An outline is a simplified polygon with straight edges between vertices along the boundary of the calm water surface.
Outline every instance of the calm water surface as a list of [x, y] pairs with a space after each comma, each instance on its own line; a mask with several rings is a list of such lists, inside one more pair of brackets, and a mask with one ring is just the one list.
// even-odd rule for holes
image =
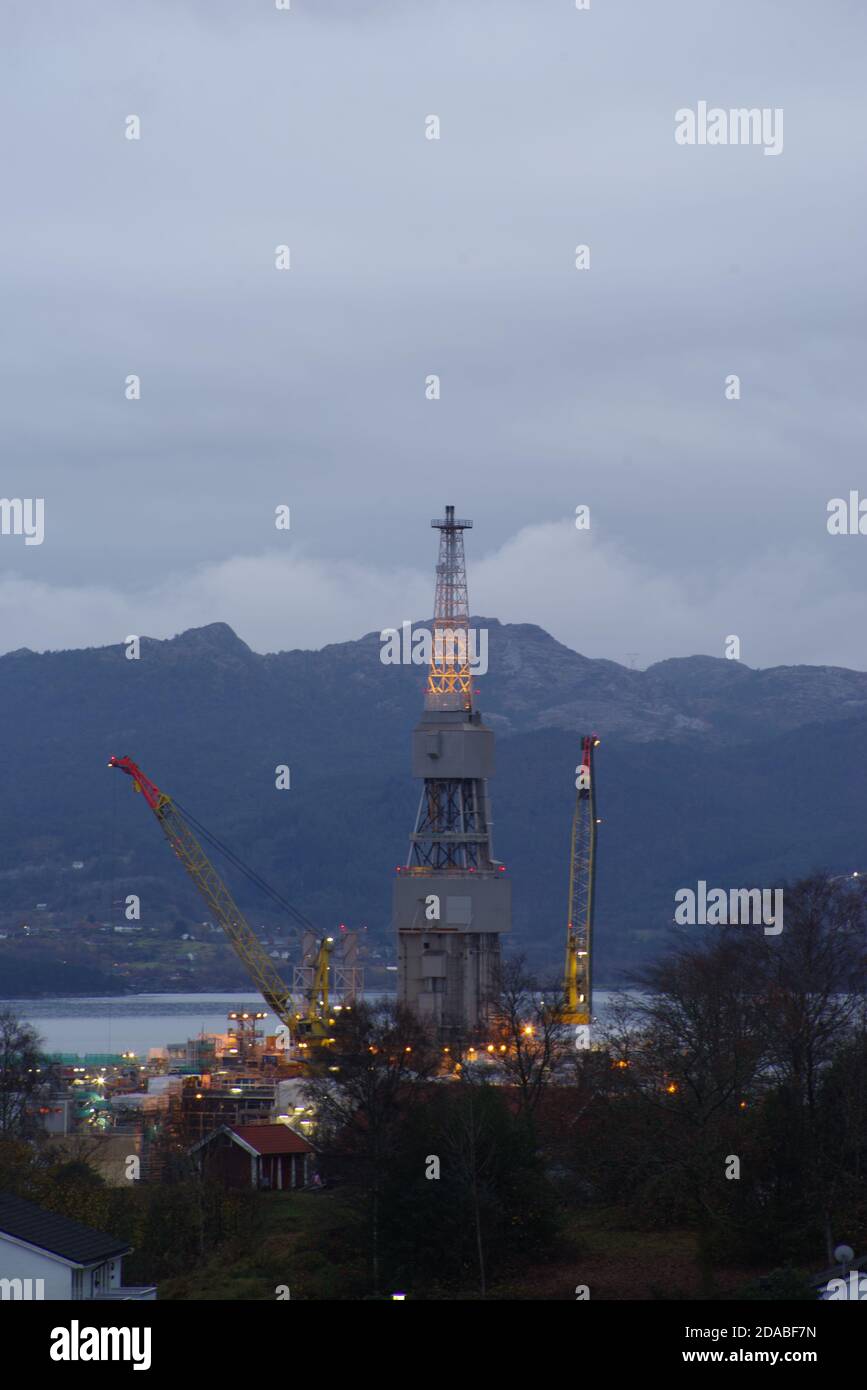
[[[152, 1047], [159, 1047], [197, 1037], [201, 1033], [220, 1033], [226, 1030], [228, 1011], [235, 1010], [255, 1011], [262, 1008], [262, 999], [250, 994], [217, 992], [206, 994], [149, 994], [96, 998], [17, 1000], [0, 1001], [31, 1023], [40, 1035], [46, 1051], [78, 1054], [131, 1051], [142, 1056]], [[610, 992], [594, 992], [595, 1013], [604, 1018]], [[270, 1019], [265, 1026], [274, 1027]]]

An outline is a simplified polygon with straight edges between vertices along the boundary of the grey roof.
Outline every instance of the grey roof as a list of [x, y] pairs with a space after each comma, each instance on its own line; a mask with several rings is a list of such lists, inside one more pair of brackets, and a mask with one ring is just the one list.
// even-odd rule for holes
[[132, 1248], [129, 1244], [66, 1217], [47, 1210], [14, 1195], [0, 1192], [0, 1235], [6, 1234], [76, 1264], [86, 1265], [126, 1253]]

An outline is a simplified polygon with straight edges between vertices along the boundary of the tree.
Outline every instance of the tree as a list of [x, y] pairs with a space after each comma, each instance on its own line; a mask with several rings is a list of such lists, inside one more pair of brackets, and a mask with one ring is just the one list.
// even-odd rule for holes
[[423, 1086], [439, 1067], [440, 1053], [431, 1035], [409, 1011], [386, 1001], [373, 1005], [361, 1004], [341, 1013], [335, 1028], [335, 1044], [316, 1050], [310, 1060], [312, 1076], [305, 1090], [319, 1115], [318, 1143], [348, 1157], [352, 1182], [363, 1194], [368, 1215], [370, 1268], [374, 1292], [379, 1292], [381, 1268], [380, 1253], [381, 1204], [386, 1173], [403, 1121], [421, 1097]]
[[829, 1260], [835, 1241], [861, 1225], [860, 1173], [864, 1171], [864, 1084], [858, 1080], [862, 1060], [867, 898], [859, 886], [843, 886], [821, 873], [784, 888], [783, 931], [774, 935], [742, 927], [721, 928], [710, 944], [679, 949], [640, 977], [645, 992], [631, 999], [613, 1044], [622, 1060], [623, 1096], [603, 1116], [590, 1159], [599, 1184], [610, 1197], [628, 1193], [633, 1206], [658, 1220], [686, 1221], [697, 1229], [706, 1272], [712, 1253], [759, 1261], [814, 1257], [820, 1239]]
[[494, 1083], [485, 1062], [463, 1063], [458, 1080], [443, 1078], [424, 1087], [422, 1103], [415, 1106], [401, 1125], [387, 1163], [382, 1204], [382, 1265], [394, 1287], [425, 1291], [473, 1289], [485, 1298], [493, 1281], [510, 1272], [525, 1269], [528, 1260], [550, 1258], [558, 1228], [555, 1199], [541, 1159], [506, 1087]]
[[[859, 882], [835, 880], [825, 873], [816, 873], [784, 890], [784, 930], [776, 937], [759, 937], [752, 950], [752, 967], [762, 1002], [762, 1025], [770, 1075], [777, 1087], [766, 1114], [767, 1146], [776, 1163], [771, 1193], [778, 1211], [800, 1209], [802, 1227], [820, 1226], [826, 1258], [831, 1261], [834, 1243], [834, 1205], [847, 1184], [847, 1170], [828, 1124], [829, 1077], [835, 1062], [857, 1038], [864, 1013], [867, 982], [867, 891]], [[838, 1122], [846, 1126], [846, 1117], [837, 1105]]]
[[563, 1021], [564, 1000], [552, 990], [546, 990], [527, 969], [524, 956], [515, 956], [502, 966], [494, 1011], [497, 1035], [504, 1050], [498, 1053], [500, 1066], [508, 1083], [515, 1088], [518, 1112], [533, 1134], [534, 1118], [542, 1097], [564, 1055], [565, 1029]]
[[21, 1019], [6, 1005], [0, 1008], [0, 1136], [6, 1138], [25, 1137], [35, 1132], [37, 1125], [32, 1113], [33, 1100], [45, 1089], [48, 1078], [48, 1070], [44, 1065], [41, 1050], [41, 1039], [32, 1026]]
[[603, 1118], [603, 1142], [595, 1144], [589, 1163], [598, 1183], [620, 1202], [625, 1193], [637, 1216], [664, 1222], [686, 1221], [697, 1229], [706, 1292], [710, 1283], [710, 1242], [712, 1233], [726, 1218], [738, 1183], [727, 1178], [731, 1158], [743, 1158], [749, 1108], [759, 1092], [766, 1055], [760, 998], [756, 993], [742, 937], [733, 929], [722, 933], [710, 947], [683, 947], [641, 975], [642, 992], [627, 1001], [617, 1021], [613, 1048], [628, 1065], [617, 1073], [623, 1092]]
[[784, 930], [776, 937], [761, 936], [753, 946], [751, 964], [761, 990], [765, 1041], [776, 1078], [790, 1090], [798, 1105], [812, 1113], [816, 1107], [819, 1078], [842, 1041], [853, 1029], [864, 1007], [867, 978], [867, 889], [857, 886], [842, 886], [823, 873], [815, 874], [784, 890]]
[[451, 1108], [450, 1122], [445, 1131], [447, 1152], [453, 1162], [459, 1181], [469, 1197], [478, 1267], [479, 1290], [483, 1298], [486, 1293], [486, 1269], [482, 1214], [483, 1196], [488, 1199], [492, 1192], [498, 1157], [495, 1133], [490, 1123], [489, 1107], [485, 1105], [486, 1081], [475, 1076], [473, 1065], [462, 1068], [459, 1098]]

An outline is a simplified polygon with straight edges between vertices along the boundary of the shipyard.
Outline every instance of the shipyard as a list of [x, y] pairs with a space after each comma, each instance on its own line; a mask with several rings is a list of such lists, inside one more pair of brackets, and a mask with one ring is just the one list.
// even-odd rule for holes
[[[266, 1348], [316, 1304], [331, 1324], [347, 1304], [565, 1304], [610, 1377], [720, 1361], [796, 1359], [785, 1329], [806, 1326], [826, 1380], [856, 1360], [829, 1302], [863, 1300], [867, 1274], [867, 683], [860, 240], [864, 18], [859, 7], [526, 3], [387, 4], [382, 0], [205, 0], [82, 7], [11, 5], [0, 94], [6, 128], [0, 506], [0, 1305], [21, 1304], [14, 1347], [50, 1375], [92, 1360], [197, 1382], [267, 1376]], [[820, 246], [805, 278], [799, 234], [807, 202]], [[784, 1316], [751, 1314], [757, 1302], [800, 1305]]]
[[[495, 774], [494, 739], [475, 704], [473, 654], [463, 533], [473, 526], [450, 506], [430, 526], [439, 532], [433, 621], [412, 648], [415, 665], [424, 649], [427, 673], [421, 718], [411, 736], [410, 771], [422, 786], [405, 862], [394, 869], [393, 914], [397, 1006], [418, 1025], [437, 1059], [428, 1081], [456, 1080], [465, 1068], [482, 1068], [490, 1085], [510, 1085], [509, 1062], [522, 1053], [532, 1067], [538, 1017], [544, 1017], [541, 1071], [557, 1082], [557, 1054], [591, 1046], [591, 964], [597, 824], [593, 759], [599, 738], [582, 739], [571, 832], [563, 975], [560, 986], [537, 990], [532, 1019], [503, 1013], [502, 937], [511, 930], [511, 886], [505, 865], [494, 857], [489, 779]], [[391, 1000], [365, 993], [365, 947], [342, 922], [334, 935], [318, 937], [312, 922], [147, 776], [131, 757], [110, 757], [108, 767], [128, 775], [212, 917], [201, 925], [210, 932], [218, 925], [259, 994], [262, 1008], [235, 1007], [227, 1012], [225, 1030], [135, 1052], [75, 1055], [46, 1051], [43, 1058], [53, 1081], [37, 1088], [30, 1109], [47, 1134], [61, 1141], [85, 1134], [91, 1139], [91, 1161], [100, 1174], [127, 1180], [130, 1163], [142, 1180], [161, 1181], [167, 1137], [180, 1140], [196, 1155], [213, 1135], [254, 1125], [285, 1125], [287, 1145], [316, 1137], [317, 1113], [306, 1092], [311, 1066], [339, 1073], [340, 1034], [351, 1011]], [[215, 864], [220, 853], [287, 912], [298, 954], [271, 948], [247, 921]], [[290, 1167], [289, 1187], [312, 1184], [314, 1147], [307, 1143], [302, 1166]], [[125, 897], [118, 932], [134, 930], [125, 923], [140, 920], [141, 902], [135, 894]], [[267, 1164], [254, 1185], [271, 1186]], [[278, 1164], [275, 1187], [282, 1188], [284, 1172]], [[478, 647], [487, 656], [487, 632]]]
[[[26, 1177], [0, 1198], [0, 1238], [21, 1241], [40, 1221], [56, 1219], [58, 1249], [75, 1248], [80, 1236], [31, 1201], [57, 1183], [79, 1223], [95, 1208], [119, 1231], [167, 1201], [177, 1229], [169, 1248], [161, 1234], [124, 1248], [135, 1282], [100, 1258], [72, 1282], [72, 1295], [148, 1301], [194, 1297], [198, 1283], [185, 1249], [232, 1250], [232, 1231], [272, 1232], [298, 1274], [294, 1297], [441, 1297], [448, 1286], [486, 1298], [508, 1279], [523, 1281], [529, 1254], [532, 1296], [562, 1278], [589, 1220], [631, 1219], [613, 1185], [641, 1158], [610, 1149], [635, 1116], [687, 1139], [698, 1121], [719, 1130], [726, 1180], [741, 1175], [737, 1129], [761, 1119], [778, 1075], [765, 1015], [785, 1026], [792, 999], [781, 987], [772, 938], [785, 936], [793, 967], [815, 931], [825, 939], [824, 987], [852, 976], [851, 944], [865, 909], [860, 871], [769, 889], [676, 889], [670, 896], [673, 926], [723, 935], [677, 946], [628, 988], [611, 976], [611, 912], [596, 864], [624, 853], [600, 812], [599, 769], [606, 766], [601, 735], [576, 729], [557, 767], [559, 830], [547, 843], [560, 920], [532, 922], [536, 959], [558, 964], [540, 971], [526, 957], [526, 918], [516, 933], [513, 906], [535, 895], [496, 853], [494, 830], [500, 715], [486, 721], [483, 690], [496, 678], [501, 627], [473, 634], [466, 540], [474, 525], [450, 503], [429, 524], [435, 535], [432, 619], [381, 631], [368, 659], [383, 689], [409, 665], [418, 692], [402, 731], [404, 778], [414, 789], [399, 863], [378, 862], [379, 891], [390, 900], [389, 920], [314, 920], [307, 907], [198, 816], [200, 808], [173, 795], [170, 765], [155, 778], [126, 750], [103, 758], [101, 792], [112, 851], [101, 870], [112, 911], [108, 921], [88, 912], [77, 928], [79, 970], [109, 954], [126, 992], [100, 999], [22, 998], [0, 1007], [6, 1141]], [[71, 945], [48, 896], [0, 935], [13, 960]], [[727, 1047], [730, 1027], [751, 1038], [748, 1066], [737, 1049], [720, 1077], [716, 1050], [708, 1059], [708, 1100], [695, 1094], [694, 1028]], [[443, 1200], [457, 1203], [465, 1227], [447, 1259], [437, 1241], [427, 1256], [409, 1232], [435, 1218]], [[322, 1263], [315, 1251], [334, 1242], [334, 1223], [353, 1259]], [[184, 883], [199, 906], [159, 928]], [[826, 1003], [842, 1022], [857, 1011], [858, 990]], [[231, 805], [228, 775], [211, 759], [218, 804]], [[141, 884], [128, 867], [139, 838], [148, 848]], [[725, 1289], [749, 1276], [723, 1262], [717, 1276]], [[292, 789], [290, 766], [277, 765], [274, 789]], [[208, 982], [241, 977], [240, 989], [208, 992]], [[284, 1221], [307, 1232], [294, 1256]], [[510, 1210], [518, 1233], [513, 1246], [499, 1224]], [[859, 1268], [854, 1248], [841, 1247], [839, 1263]], [[411, 1216], [394, 1184], [408, 1184], [413, 1194]], [[225, 1298], [230, 1291], [239, 1274], [219, 1275]], [[87, 870], [85, 859], [72, 861], [70, 881]], [[600, 988], [594, 962], [601, 951], [606, 976]], [[159, 986], [157, 992], [135, 992], [135, 980]], [[605, 1278], [624, 1279], [616, 1260]]]

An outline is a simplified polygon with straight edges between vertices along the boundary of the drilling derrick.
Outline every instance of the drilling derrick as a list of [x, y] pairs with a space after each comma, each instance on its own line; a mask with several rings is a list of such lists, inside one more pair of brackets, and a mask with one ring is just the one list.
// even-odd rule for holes
[[472, 527], [471, 520], [455, 520], [453, 507], [447, 506], [445, 520], [432, 520], [431, 526], [440, 529], [439, 557], [436, 572], [432, 656], [424, 708], [442, 710], [472, 710], [472, 677], [469, 665], [469, 615], [463, 531]]
[[477, 1030], [487, 1021], [497, 986], [500, 960], [500, 933], [510, 930], [511, 894], [504, 867], [493, 856], [487, 779], [494, 773], [494, 736], [473, 707], [473, 648], [470, 631], [463, 533], [473, 522], [456, 519], [450, 505], [444, 518], [430, 522], [440, 533], [430, 662], [422, 717], [412, 736], [412, 776], [423, 780], [419, 807], [405, 865], [398, 869], [393, 900], [399, 947], [399, 999], [421, 1017], [433, 1021], [441, 1036], [458, 1038]]

